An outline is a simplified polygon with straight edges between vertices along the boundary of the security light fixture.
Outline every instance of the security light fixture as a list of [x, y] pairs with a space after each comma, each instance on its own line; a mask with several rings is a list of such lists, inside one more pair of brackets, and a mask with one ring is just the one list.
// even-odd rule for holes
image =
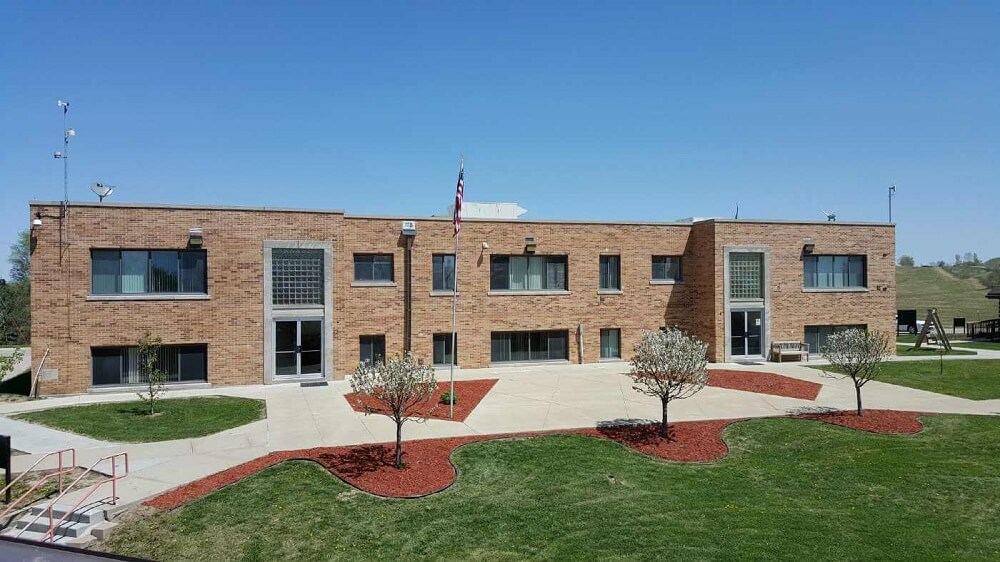
[[115, 188], [115, 186], [107, 185], [97, 182], [91, 184], [91, 188], [94, 193], [99, 196], [99, 202], [103, 202], [104, 198], [111, 195]]
[[40, 217], [36, 217], [32, 222], [32, 226], [35, 227], [41, 227], [43, 223]]
[[803, 241], [803, 254], [810, 254], [814, 251], [815, 247], [814, 240], [810, 237], [805, 237]]
[[483, 250], [487, 250], [490, 249], [489, 243], [484, 241], [483, 243], [482, 241], [482, 248]]
[[537, 246], [536, 240], [533, 235], [529, 235], [525, 237], [525, 253], [530, 254], [535, 253]]
[[406, 236], [415, 236], [416, 232], [416, 225], [415, 221], [402, 221], [402, 234]]
[[198, 248], [202, 247], [204, 242], [203, 237], [203, 229], [200, 227], [190, 227], [189, 230], [189, 239], [188, 243], [190, 247], [194, 248]]

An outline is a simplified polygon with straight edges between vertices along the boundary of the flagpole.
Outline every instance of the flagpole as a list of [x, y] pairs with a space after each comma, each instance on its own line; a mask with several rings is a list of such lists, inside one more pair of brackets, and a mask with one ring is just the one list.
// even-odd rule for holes
[[[459, 227], [456, 231], [454, 237], [454, 264], [453, 287], [452, 320], [451, 348], [452, 352], [452, 357], [449, 374], [450, 382], [449, 418], [453, 420], [454, 414], [455, 390], [454, 385], [454, 368], [457, 358], [456, 348], [457, 316], [458, 276], [459, 262], [458, 258], [459, 250], [460, 222]], [[464, 156], [460, 156], [460, 179], [461, 181], [464, 169]], [[459, 217], [461, 203], [456, 200], [457, 207], [454, 211], [457, 217]], [[463, 197], [464, 195], [464, 184], [463, 186]]]

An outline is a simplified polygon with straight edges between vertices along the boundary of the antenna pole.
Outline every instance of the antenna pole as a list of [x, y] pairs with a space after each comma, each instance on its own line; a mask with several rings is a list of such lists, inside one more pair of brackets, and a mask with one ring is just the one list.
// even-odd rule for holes
[[892, 202], [894, 195], [896, 191], [896, 186], [893, 185], [888, 188], [888, 221], [891, 225], [892, 221]]
[[64, 166], [64, 195], [63, 204], [64, 212], [68, 209], [68, 151], [69, 135], [67, 125], [68, 102], [63, 107], [63, 118], [64, 148], [62, 158]]

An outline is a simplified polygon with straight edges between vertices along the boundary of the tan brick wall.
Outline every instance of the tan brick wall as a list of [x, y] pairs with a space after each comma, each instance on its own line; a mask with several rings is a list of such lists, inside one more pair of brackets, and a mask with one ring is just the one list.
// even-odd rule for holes
[[[354, 217], [331, 213], [251, 210], [117, 207], [71, 206], [67, 235], [54, 218], [35, 229], [32, 259], [32, 353], [35, 369], [46, 349], [51, 350], [45, 366], [59, 369], [59, 381], [42, 383], [43, 394], [86, 392], [90, 384], [90, 347], [132, 344], [148, 329], [161, 336], [166, 344], [207, 343], [209, 383], [218, 384], [260, 384], [263, 378], [263, 299], [263, 241], [294, 240], [333, 242], [333, 318], [335, 378], [341, 378], [357, 366], [360, 335], [385, 334], [388, 354], [402, 353], [404, 342], [404, 242], [400, 235], [400, 220]], [[711, 343], [710, 357], [721, 361], [724, 348], [723, 252], [726, 245], [768, 245], [771, 250], [771, 301], [773, 338], [801, 339], [804, 324], [864, 324], [891, 332], [895, 307], [893, 228], [889, 227], [809, 224], [705, 222], [689, 225], [598, 224], [467, 220], [463, 225], [459, 258], [459, 364], [467, 369], [489, 365], [491, 331], [560, 329], [570, 332], [570, 360], [581, 360], [576, 334], [578, 324], [584, 326], [583, 362], [599, 360], [600, 328], [621, 328], [623, 355], [627, 358], [641, 330], [676, 324]], [[203, 227], [208, 261], [208, 300], [88, 301], [90, 290], [90, 252], [91, 248], [184, 249], [191, 226]], [[417, 357], [431, 362], [433, 334], [451, 331], [451, 297], [431, 295], [431, 255], [454, 252], [450, 220], [419, 219], [413, 247], [413, 350]], [[537, 240], [537, 254], [568, 255], [569, 295], [489, 295], [490, 255], [523, 253], [528, 234]], [[805, 235], [816, 240], [816, 253], [863, 253], [869, 256], [868, 293], [803, 293], [801, 247]], [[369, 287], [353, 284], [353, 253], [393, 253], [395, 286]], [[684, 281], [675, 285], [650, 285], [652, 255], [684, 255]], [[623, 295], [599, 295], [599, 255], [621, 255]], [[30, 211], [54, 216], [59, 208], [35, 206]]]

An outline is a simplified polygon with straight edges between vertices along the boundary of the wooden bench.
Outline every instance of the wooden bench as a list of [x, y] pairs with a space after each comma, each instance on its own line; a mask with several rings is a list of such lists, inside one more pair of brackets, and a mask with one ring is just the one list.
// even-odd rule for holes
[[790, 355], [797, 355], [800, 361], [804, 357], [807, 363], [809, 360], [809, 344], [801, 341], [778, 341], [771, 344], [771, 357], [773, 361], [782, 362], [783, 356]]

